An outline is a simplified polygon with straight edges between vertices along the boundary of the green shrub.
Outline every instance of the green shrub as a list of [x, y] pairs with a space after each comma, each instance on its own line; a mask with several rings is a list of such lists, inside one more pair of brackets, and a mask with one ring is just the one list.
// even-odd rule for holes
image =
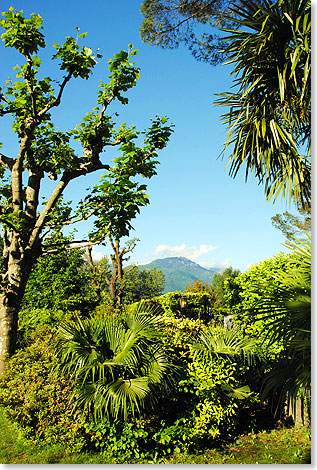
[[14, 356], [7, 360], [5, 371], [0, 380], [0, 403], [6, 410], [10, 418], [21, 425], [26, 434], [39, 442], [53, 443], [57, 440], [62, 444], [67, 444], [72, 450], [80, 450], [85, 444], [83, 424], [85, 420], [84, 414], [80, 411], [73, 408], [71, 401], [73, 390], [73, 385], [70, 378], [59, 374], [58, 376], [52, 372], [52, 367], [57, 363], [53, 352], [55, 346], [54, 331], [46, 329], [36, 336], [32, 344], [24, 349], [20, 349]]
[[161, 428], [154, 436], [158, 443], [163, 444], [168, 448], [177, 449], [181, 451], [189, 451], [213, 445], [218, 441], [236, 434], [237, 420], [240, 408], [246, 406], [253, 401], [258, 400], [256, 393], [248, 399], [248, 403], [231, 395], [224, 390], [223, 383], [235, 388], [245, 385], [243, 379], [244, 365], [231, 359], [216, 356], [211, 359], [204, 357], [191, 358], [183, 377], [179, 380], [176, 394], [173, 398], [179, 404], [175, 406], [172, 399], [165, 419], [161, 421]]
[[100, 423], [91, 422], [85, 424], [85, 428], [91, 448], [101, 452], [108, 457], [114, 457], [118, 464], [121, 459], [122, 463], [136, 459], [145, 458], [145, 456], [150, 454], [151, 440], [148, 431], [145, 429], [146, 425], [146, 420], [141, 418], [134, 419], [129, 422], [125, 422], [120, 420], [114, 420], [111, 422], [107, 419]]
[[66, 313], [62, 310], [55, 310], [44, 308], [29, 308], [27, 309], [22, 309], [19, 314], [19, 318], [18, 337], [20, 344], [25, 344], [32, 340], [36, 334], [45, 328], [49, 327], [52, 328], [56, 328], [60, 323], [66, 319], [71, 317], [71, 313]]
[[[183, 292], [177, 291], [164, 294], [149, 301], [151, 303], [162, 308], [166, 316], [182, 318], [199, 319], [203, 320], [206, 323], [210, 322], [213, 318], [213, 312], [212, 308], [214, 300], [214, 297], [212, 293], [206, 291], [196, 292]], [[181, 299], [185, 302], [185, 306], [181, 309]]]

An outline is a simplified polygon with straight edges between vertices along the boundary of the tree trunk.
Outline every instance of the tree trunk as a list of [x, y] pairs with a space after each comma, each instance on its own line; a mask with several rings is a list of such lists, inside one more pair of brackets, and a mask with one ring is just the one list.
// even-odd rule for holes
[[15, 348], [17, 337], [18, 313], [18, 308], [15, 306], [13, 301], [14, 299], [2, 294], [0, 297], [0, 377], [4, 371], [5, 365], [4, 360], [6, 354], [12, 355]]
[[7, 270], [7, 281], [3, 287], [0, 296], [0, 376], [1, 376], [5, 366], [3, 361], [5, 354], [12, 355], [15, 351], [17, 339], [18, 317], [20, 306], [30, 274], [33, 265], [32, 261], [33, 255], [22, 249], [18, 235], [14, 235], [11, 244]]

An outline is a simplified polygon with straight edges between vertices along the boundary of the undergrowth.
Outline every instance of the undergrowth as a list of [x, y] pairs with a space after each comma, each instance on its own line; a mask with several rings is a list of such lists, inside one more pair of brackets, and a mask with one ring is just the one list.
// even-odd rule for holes
[[233, 443], [222, 449], [209, 449], [199, 454], [179, 454], [175, 453], [167, 458], [149, 461], [141, 460], [125, 461], [119, 458], [108, 457], [102, 453], [72, 453], [64, 446], [56, 444], [42, 445], [25, 437], [21, 429], [10, 421], [3, 410], [0, 413], [0, 433], [1, 437], [0, 450], [0, 464], [7, 464], [130, 464], [144, 464], [148, 463], [159, 464], [306, 464], [310, 463], [310, 436], [309, 429], [304, 427], [298, 427], [274, 429], [268, 432], [252, 433], [242, 436]]

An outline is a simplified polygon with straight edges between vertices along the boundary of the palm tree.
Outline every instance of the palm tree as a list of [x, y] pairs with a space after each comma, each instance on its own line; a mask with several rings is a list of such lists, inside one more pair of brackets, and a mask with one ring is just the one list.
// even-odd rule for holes
[[238, 90], [234, 92], [222, 93], [215, 104], [230, 107], [229, 111], [222, 116], [224, 123], [228, 125], [228, 134], [224, 152], [229, 148], [231, 153], [228, 164], [230, 176], [235, 177], [244, 164], [246, 169], [246, 179], [251, 172], [264, 186], [267, 198], [277, 197], [280, 192], [290, 200], [293, 195], [297, 203], [303, 203], [310, 200], [311, 169], [310, 164], [310, 127], [311, 93], [310, 82], [311, 70], [310, 59], [311, 55], [310, 40], [311, 21], [309, 0], [241, 0], [239, 7], [232, 6], [229, 17], [236, 29], [225, 29], [229, 34], [225, 39], [227, 45], [224, 52], [229, 55], [228, 63], [233, 64], [234, 85]]
[[308, 240], [291, 242], [285, 245], [292, 250], [289, 269], [285, 272], [281, 272], [276, 276], [279, 282], [279, 290], [273, 289], [269, 285], [265, 286], [265, 296], [260, 300], [255, 312], [257, 320], [265, 320], [265, 328], [262, 333], [267, 335], [271, 344], [276, 343], [282, 344], [283, 348], [279, 358], [274, 368], [265, 378], [263, 386], [263, 398], [270, 396], [276, 396], [276, 411], [281, 412], [285, 403], [292, 407], [294, 415], [296, 411], [296, 401], [299, 396], [310, 396], [311, 380], [311, 244], [309, 235], [307, 234]]
[[[198, 340], [193, 343], [193, 348], [195, 351], [195, 355], [207, 355], [211, 360], [213, 356], [230, 357], [233, 361], [240, 357], [250, 365], [255, 363], [257, 356], [257, 344], [254, 339], [244, 337], [242, 333], [238, 328], [226, 329], [220, 326], [212, 326], [214, 327], [205, 328], [199, 335]], [[251, 394], [249, 385], [244, 385], [235, 389], [227, 383], [223, 382], [221, 385], [222, 390], [227, 394], [233, 397], [240, 399], [248, 398]]]
[[135, 313], [116, 316], [100, 316], [82, 320], [78, 318], [76, 323], [64, 323], [59, 330], [60, 339], [57, 352], [60, 362], [60, 369], [73, 377], [77, 386], [76, 401], [79, 406], [88, 407], [96, 420], [101, 419], [106, 415], [113, 418], [122, 417], [126, 420], [129, 414], [140, 413], [146, 406], [157, 399], [160, 389], [167, 386], [172, 380], [173, 367], [170, 359], [165, 352], [161, 340], [160, 327], [153, 307], [145, 306], [141, 303]]

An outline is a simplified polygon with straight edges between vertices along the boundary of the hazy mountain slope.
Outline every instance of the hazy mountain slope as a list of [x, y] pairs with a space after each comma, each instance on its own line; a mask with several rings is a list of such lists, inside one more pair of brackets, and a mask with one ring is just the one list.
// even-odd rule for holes
[[194, 281], [194, 279], [203, 280], [211, 284], [214, 273], [222, 270], [218, 268], [205, 268], [192, 261], [182, 257], [168, 257], [170, 258], [159, 259], [155, 260], [148, 264], [139, 266], [140, 269], [151, 269], [156, 268], [162, 270], [165, 277], [165, 284], [164, 293], [171, 292], [179, 290], [182, 291]]

